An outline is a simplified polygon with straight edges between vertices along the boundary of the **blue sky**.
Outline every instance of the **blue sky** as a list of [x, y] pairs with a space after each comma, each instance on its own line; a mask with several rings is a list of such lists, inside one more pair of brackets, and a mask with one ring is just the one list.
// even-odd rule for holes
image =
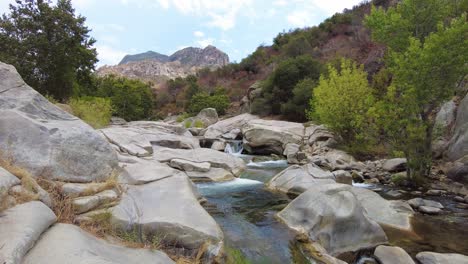
[[[88, 26], [93, 30], [91, 34], [98, 41], [95, 46], [98, 51], [100, 60], [99, 65], [118, 63], [125, 54], [134, 54], [150, 50], [169, 55], [181, 48], [191, 46], [204, 47], [209, 44], [214, 45], [228, 54], [231, 61], [239, 61], [251, 53], [261, 44], [271, 44], [272, 40], [279, 32], [286, 31], [293, 28], [316, 25], [336, 12], [340, 12], [345, 8], [351, 8], [363, 0], [206, 0], [71, 0], [77, 12], [86, 17]], [[8, 4], [15, 0], [0, 0], [0, 13], [8, 12]]]

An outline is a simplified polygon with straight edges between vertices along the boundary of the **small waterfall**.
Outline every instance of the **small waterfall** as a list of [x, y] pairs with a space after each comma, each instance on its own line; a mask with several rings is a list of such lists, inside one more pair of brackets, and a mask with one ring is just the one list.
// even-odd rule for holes
[[241, 154], [243, 150], [243, 144], [242, 140], [231, 140], [233, 141], [228, 141], [225, 148], [224, 152], [226, 153], [233, 154]]

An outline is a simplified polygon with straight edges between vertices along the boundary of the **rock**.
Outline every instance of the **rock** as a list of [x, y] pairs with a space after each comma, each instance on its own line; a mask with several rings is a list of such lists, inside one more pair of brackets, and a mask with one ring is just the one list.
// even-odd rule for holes
[[439, 196], [446, 193], [446, 191], [442, 190], [428, 190], [425, 194], [429, 196]]
[[459, 254], [448, 253], [444, 254], [432, 252], [421, 252], [416, 255], [416, 259], [422, 264], [468, 264], [468, 256], [466, 256]]
[[6, 170], [1, 167], [0, 168], [0, 190], [7, 191], [13, 186], [18, 185], [22, 182], [15, 176]]
[[203, 122], [204, 126], [209, 126], [218, 122], [218, 114], [215, 108], [205, 108], [198, 113], [195, 120], [199, 120]]
[[190, 133], [186, 128], [179, 125], [171, 124], [163, 122], [157, 121], [133, 121], [128, 123], [128, 127], [132, 127], [141, 128], [146, 130], [153, 131], [158, 133], [171, 134], [189, 137], [191, 137]]
[[313, 156], [309, 158], [310, 162], [314, 163], [319, 166], [324, 167], [330, 170], [362, 170], [362, 166], [358, 163], [356, 161], [352, 156], [343, 151], [334, 149], [328, 149], [324, 152], [320, 151]]
[[453, 100], [450, 100], [442, 105], [439, 111], [436, 116], [434, 127], [440, 129], [444, 130], [448, 128], [455, 120], [457, 106]]
[[397, 199], [403, 197], [401, 196], [405, 195], [398, 190], [391, 190], [385, 193], [385, 194], [390, 197], [393, 198]]
[[385, 161], [382, 166], [382, 169], [389, 172], [398, 172], [405, 171], [406, 169], [407, 160], [404, 158], [396, 158], [394, 159], [390, 159]]
[[124, 119], [119, 117], [111, 117], [111, 121], [110, 124], [113, 125], [126, 125], [127, 123], [128, 122]]
[[193, 162], [181, 159], [172, 159], [169, 164], [171, 167], [182, 170], [187, 172], [191, 171], [202, 172], [207, 172], [211, 169], [211, 164], [208, 162]]
[[337, 170], [339, 171], [334, 171], [332, 172], [335, 177], [335, 179], [336, 183], [340, 183], [345, 184], [352, 185], [353, 179], [352, 175], [347, 171], [341, 170]]
[[410, 255], [400, 247], [395, 247], [380, 245], [375, 250], [374, 255], [377, 257], [381, 264], [415, 264]]
[[138, 264], [143, 263], [170, 264], [175, 263], [167, 255], [160, 251], [156, 250], [125, 248], [127, 247], [111, 244], [101, 239], [95, 237], [76, 226], [68, 224], [56, 224], [46, 232], [44, 234], [34, 248], [29, 251], [21, 264], [82, 264], [86, 263], [93, 264]]
[[50, 208], [53, 208], [53, 202], [51, 196], [50, 198], [50, 194], [41, 187], [35, 182], [34, 181], [33, 185], [28, 188], [24, 188], [26, 187], [22, 185], [16, 185], [12, 187], [11, 187], [9, 192], [12, 194], [18, 194], [16, 195], [26, 194], [27, 196], [34, 197], [45, 204]]
[[230, 172], [222, 168], [212, 168], [207, 172], [203, 172], [193, 171], [187, 172], [187, 174], [192, 181], [197, 182], [218, 182], [229, 181], [235, 179], [235, 176]]
[[153, 152], [153, 144], [159, 146], [173, 148], [178, 148], [189, 149], [200, 148], [199, 141], [198, 139], [192, 136], [186, 136], [167, 133], [167, 131], [162, 131], [157, 127], [148, 128], [136, 127], [108, 127], [100, 130], [110, 142], [118, 146], [124, 152], [139, 157], [150, 156]]
[[369, 218], [379, 223], [379, 224], [383, 224], [389, 227], [401, 229], [406, 230], [411, 230], [411, 225], [410, 220], [414, 213], [408, 203], [396, 200], [389, 201], [384, 199], [378, 194], [370, 190], [362, 188], [353, 187], [351, 190], [356, 196], [359, 201], [366, 211]]
[[421, 206], [418, 208], [418, 212], [419, 211], [426, 214], [436, 215], [441, 213], [443, 211], [440, 209], [435, 207], [425, 206]]
[[333, 147], [336, 143], [335, 137], [334, 137], [333, 133], [328, 130], [325, 126], [321, 125], [317, 126], [317, 125], [310, 124], [312, 125], [307, 126], [305, 132], [305, 136], [309, 145], [315, 148], [329, 147]]
[[28, 86], [21, 78], [14, 67], [0, 62], [0, 149], [8, 151], [1, 154], [14, 161], [13, 165], [24, 169], [36, 177], [41, 176], [49, 179], [73, 182], [81, 182], [102, 181], [109, 177], [113, 170], [117, 168], [117, 158], [115, 153], [108, 142], [91, 127], [79, 119], [67, 113], [51, 103], [45, 98]]
[[449, 147], [447, 153], [448, 158], [452, 161], [458, 160], [468, 154], [468, 96], [465, 96], [463, 100], [460, 103], [457, 110], [455, 126], [454, 127], [454, 132], [452, 137], [449, 143]]
[[450, 164], [447, 173], [448, 178], [449, 178], [455, 181], [464, 183], [468, 183], [468, 155], [467, 155], [462, 158]]
[[79, 214], [87, 212], [97, 208], [98, 207], [112, 202], [118, 199], [119, 195], [118, 194], [115, 190], [106, 190], [91, 196], [87, 196], [76, 198], [72, 202], [75, 213]]
[[212, 145], [211, 148], [211, 149], [219, 151], [224, 151], [226, 147], [226, 143], [227, 144], [225, 140], [215, 140]]
[[221, 136], [223, 139], [234, 140], [238, 138], [241, 134], [241, 129], [237, 128], [235, 128], [230, 131], [226, 133]]
[[[240, 130], [244, 124], [245, 124], [250, 120], [259, 118], [255, 116], [250, 114], [243, 114], [234, 117], [225, 119], [207, 127], [206, 131], [204, 133], [204, 137], [210, 139], [215, 139], [220, 137], [226, 134], [230, 134], [231, 131], [236, 130], [240, 132]], [[234, 139], [236, 138], [228, 138], [224, 137], [227, 139]]]
[[454, 201], [459, 202], [465, 202], [463, 197], [457, 196], [456, 195], [453, 199]]
[[42, 203], [37, 201], [33, 201], [27, 203], [21, 204], [0, 213], [0, 257], [1, 263], [10, 264], [23, 263], [22, 260], [23, 256], [32, 248], [36, 241], [47, 228], [56, 221], [56, 217], [52, 210]]
[[161, 180], [143, 185], [133, 186], [129, 185], [127, 190], [123, 195], [120, 204], [112, 209], [112, 223], [123, 229], [128, 230], [138, 227], [147, 235], [159, 235], [163, 240], [169, 244], [176, 243], [188, 249], [196, 249], [202, 245], [207, 241], [217, 244], [223, 240], [223, 236], [219, 227], [212, 217], [202, 208], [193, 192], [193, 186], [190, 180], [185, 176], [173, 176]]
[[307, 234], [312, 241], [316, 241], [324, 247], [330, 255], [335, 256], [341, 253], [372, 247], [387, 242], [387, 238], [381, 227], [374, 221], [367, 217], [364, 209], [351, 190], [353, 187], [342, 184], [326, 184], [328, 185], [313, 186], [294, 200], [284, 209], [278, 213], [278, 217], [291, 228], [301, 233]]
[[354, 182], [359, 183], [363, 183], [365, 180], [361, 173], [360, 173], [356, 171], [352, 171], [351, 175]]
[[244, 137], [244, 144], [251, 153], [258, 154], [272, 154], [272, 153], [280, 155], [284, 152], [287, 144], [295, 144], [299, 145], [303, 143], [305, 127], [300, 123], [296, 123], [283, 121], [271, 120], [255, 119], [247, 122], [242, 128], [242, 133]]
[[281, 172], [274, 177], [268, 182], [267, 187], [272, 190], [275, 190], [298, 195], [304, 192], [313, 186], [327, 184], [331, 183], [335, 183], [335, 176], [332, 172], [325, 171], [318, 167], [313, 164], [302, 165], [304, 166], [295, 165], [291, 166]]
[[92, 194], [97, 193], [107, 188], [108, 184], [106, 183], [66, 183], [60, 186], [63, 194], [74, 197], [80, 196], [84, 194]]
[[159, 162], [155, 160], [137, 159], [135, 163], [122, 163], [123, 170], [118, 179], [120, 183], [130, 184], [135, 185], [145, 184], [151, 182], [160, 180], [169, 177], [176, 175], [183, 175], [184, 173], [180, 171], [174, 169], [165, 164]]
[[297, 154], [300, 150], [300, 145], [293, 143], [288, 143], [290, 144], [286, 144], [283, 153], [283, 155], [287, 157], [288, 163], [292, 164], [296, 164], [300, 163], [298, 159], [297, 158]]
[[464, 197], [465, 204], [466, 203], [468, 203], [468, 195]]
[[205, 129], [204, 128], [200, 128], [192, 127], [188, 129], [190, 133], [194, 136], [200, 136], [201, 132]]
[[445, 207], [440, 203], [435, 201], [423, 199], [421, 198], [414, 198], [410, 200], [408, 200], [409, 205], [414, 208], [417, 209], [421, 206], [432, 207], [442, 209]]
[[240, 174], [245, 168], [245, 164], [243, 160], [237, 157], [224, 153], [210, 149], [202, 148], [190, 150], [180, 149], [158, 148], [154, 154], [154, 159], [160, 162], [169, 162], [174, 159], [179, 159], [198, 163], [207, 162], [211, 164], [211, 167], [218, 168], [223, 168], [227, 170], [236, 176], [240, 175]]

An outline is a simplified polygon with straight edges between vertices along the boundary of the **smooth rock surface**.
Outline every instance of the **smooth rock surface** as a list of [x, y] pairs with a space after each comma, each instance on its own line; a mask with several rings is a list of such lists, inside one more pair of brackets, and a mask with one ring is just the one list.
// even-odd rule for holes
[[87, 196], [76, 198], [73, 201], [73, 208], [75, 212], [75, 213], [79, 214], [87, 212], [96, 208], [114, 201], [118, 199], [119, 195], [118, 194], [115, 190], [106, 190], [91, 196]]
[[[237, 129], [239, 133], [243, 125], [247, 123], [250, 120], [258, 118], [259, 117], [249, 114], [243, 114], [234, 117], [221, 120], [216, 123], [212, 125], [207, 127], [206, 131], [204, 133], [204, 137], [210, 139], [214, 139], [222, 137], [224, 134], [228, 134], [232, 131]], [[231, 137], [227, 137], [227, 139], [236, 139]]]
[[24, 256], [33, 246], [42, 233], [52, 224], [56, 221], [56, 217], [52, 210], [42, 203], [37, 201], [34, 201], [18, 205], [5, 211], [0, 213], [0, 263], [5, 264], [19, 264]]
[[182, 170], [188, 172], [196, 171], [197, 172], [207, 172], [211, 169], [211, 164], [208, 162], [193, 162], [181, 159], [172, 159], [169, 164], [171, 167]]
[[277, 216], [291, 228], [301, 233], [307, 234], [312, 241], [316, 241], [324, 247], [330, 255], [335, 256], [341, 253], [372, 247], [387, 242], [387, 238], [383, 230], [378, 223], [368, 218], [364, 209], [351, 190], [353, 187], [342, 184], [329, 184], [325, 185], [313, 186], [294, 200], [284, 209]]
[[301, 166], [297, 165], [293, 165], [288, 168], [284, 170], [274, 177], [268, 182], [267, 187], [272, 190], [276, 190], [281, 191], [287, 193], [292, 193], [298, 195], [304, 192], [312, 186], [333, 183], [335, 183], [335, 175], [330, 172], [322, 170], [322, 169], [312, 164], [308, 164]]
[[144, 263], [165, 264], [170, 264], [175, 263], [167, 255], [160, 251], [155, 250], [127, 248], [122, 246], [111, 244], [101, 239], [95, 237], [76, 226], [68, 224], [56, 224], [45, 233], [34, 248], [28, 252], [22, 264], [140, 264]]
[[136, 163], [121, 163], [123, 170], [118, 179], [120, 183], [124, 183], [129, 184], [138, 185], [160, 180], [169, 177], [176, 175], [182, 175], [185, 173], [172, 168], [167, 165], [154, 160], [140, 159], [135, 159]]
[[15, 176], [6, 170], [4, 168], [0, 167], [0, 190], [6, 191], [13, 186], [18, 185], [22, 182]]
[[61, 189], [63, 193], [63, 194], [71, 196], [80, 196], [81, 194], [88, 193], [96, 193], [104, 189], [106, 189], [105, 188], [107, 184], [105, 183], [66, 183], [62, 185], [61, 184]]
[[84, 122], [62, 110], [53, 104], [26, 84], [21, 78], [14, 67], [0, 62], [0, 148], [4, 151], [3, 155], [13, 160], [15, 165], [28, 171], [34, 176], [39, 176], [55, 180], [79, 182], [104, 181], [117, 167], [117, 157], [110, 145], [101, 135]]
[[422, 264], [468, 264], [468, 256], [463, 255], [459, 254], [448, 253], [444, 254], [432, 252], [421, 252], [416, 255], [416, 259]]
[[241, 159], [237, 157], [211, 149], [202, 148], [190, 150], [180, 149], [159, 148], [154, 151], [154, 159], [160, 162], [169, 162], [174, 159], [179, 159], [199, 163], [207, 162], [211, 164], [211, 167], [218, 168], [223, 168], [229, 171], [237, 177], [245, 168], [245, 162]]
[[194, 193], [192, 182], [185, 176], [173, 176], [158, 181], [136, 186], [129, 185], [127, 189], [122, 196], [121, 202], [112, 211], [112, 222], [121, 228], [127, 230], [137, 227], [141, 227], [143, 233], [150, 235], [158, 235], [164, 239], [166, 243], [172, 243], [177, 242], [177, 244], [189, 249], [196, 249], [202, 245], [205, 241], [212, 241], [213, 244], [218, 244], [223, 239], [223, 235], [219, 227], [212, 217], [207, 213], [199, 203]]
[[335, 181], [338, 183], [346, 184], [351, 185], [353, 180], [351, 173], [347, 172], [349, 171], [341, 170], [337, 170], [339, 171], [334, 171], [332, 172], [335, 177]]
[[407, 162], [405, 158], [393, 158], [395, 159], [391, 159], [385, 160], [382, 166], [382, 167], [385, 171], [392, 172], [400, 172], [406, 170], [406, 164]]
[[419, 198], [414, 198], [410, 200], [408, 200], [408, 202], [412, 207], [416, 209], [420, 207], [421, 206], [425, 206], [437, 208], [442, 209], [445, 207], [440, 203], [435, 201]]
[[207, 172], [200, 172], [194, 171], [186, 172], [186, 173], [192, 181], [197, 182], [220, 182], [227, 181], [235, 179], [235, 176], [230, 172], [222, 168], [212, 168]]
[[436, 215], [441, 213], [443, 211], [439, 208], [427, 206], [421, 206], [417, 209], [421, 212], [427, 214]]
[[401, 248], [400, 247], [396, 247], [380, 245], [375, 250], [374, 255], [377, 257], [381, 264], [415, 264], [415, 263], [409, 254]]
[[457, 160], [468, 154], [468, 96], [465, 96], [463, 100], [460, 103], [457, 110], [455, 126], [454, 127], [454, 133], [449, 143], [449, 147], [447, 153], [448, 158], [452, 161]]

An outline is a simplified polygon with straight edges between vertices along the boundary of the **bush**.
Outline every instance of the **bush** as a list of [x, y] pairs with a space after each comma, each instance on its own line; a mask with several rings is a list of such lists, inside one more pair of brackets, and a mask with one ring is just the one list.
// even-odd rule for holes
[[195, 120], [193, 126], [196, 128], [204, 128], [205, 126], [206, 125], [202, 122], [204, 121], [199, 120]]
[[206, 108], [215, 108], [218, 114], [223, 115], [225, 114], [230, 102], [228, 97], [223, 89], [218, 89], [212, 96], [207, 93], [203, 92], [197, 94], [192, 97], [189, 103], [188, 112], [192, 114], [198, 114], [202, 110]]
[[101, 128], [107, 126], [109, 123], [112, 115], [112, 111], [111, 100], [106, 98], [90, 97], [82, 97], [80, 98], [72, 98], [69, 103], [69, 104], [73, 111], [74, 115], [75, 115], [90, 125], [94, 128]]
[[282, 105], [281, 112], [288, 120], [299, 121], [306, 121], [306, 113], [310, 99], [311, 99], [312, 95], [313, 88], [318, 84], [314, 79], [307, 78], [299, 82], [294, 88], [292, 92], [293, 94], [292, 98]]
[[121, 117], [128, 121], [147, 119], [150, 117], [153, 105], [153, 95], [149, 85], [137, 80], [133, 80], [121, 77], [109, 76], [99, 79], [98, 81], [98, 96], [110, 98], [114, 115]]

